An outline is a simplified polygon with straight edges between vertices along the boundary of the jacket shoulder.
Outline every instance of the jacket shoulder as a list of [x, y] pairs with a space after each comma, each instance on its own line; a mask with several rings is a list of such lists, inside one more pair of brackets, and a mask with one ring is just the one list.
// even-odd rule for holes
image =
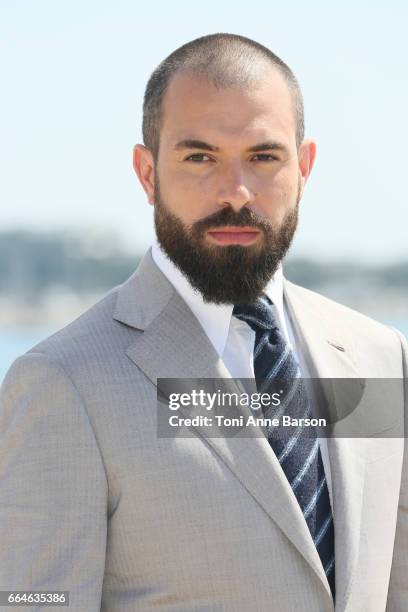
[[104, 368], [116, 358], [118, 362], [123, 359], [125, 347], [131, 342], [130, 334], [136, 334], [137, 330], [132, 329], [120, 323], [113, 318], [119, 286], [112, 289], [93, 305], [71, 322], [39, 342], [18, 358], [26, 363], [34, 362], [41, 355], [50, 363], [54, 363], [73, 379], [91, 377], [93, 380], [96, 374], [99, 379], [103, 374]]
[[406, 363], [408, 351], [406, 339], [401, 332], [391, 326], [380, 322], [358, 311], [320, 294], [285, 280], [285, 291], [291, 302], [297, 302], [298, 308], [307, 307], [308, 311], [313, 313], [314, 319], [323, 327], [332, 331], [335, 330], [335, 336], [349, 338], [351, 342], [363, 360], [373, 354], [382, 355], [384, 359], [393, 360], [398, 355], [398, 360]]
[[356, 326], [362, 329], [368, 329], [373, 332], [386, 335], [390, 334], [394, 336], [396, 331], [390, 326], [380, 322], [352, 308], [314, 291], [298, 285], [286, 280], [285, 285], [290, 296], [296, 296], [297, 299], [306, 302], [318, 313], [325, 317], [335, 318], [339, 324], [345, 323], [348, 325]]

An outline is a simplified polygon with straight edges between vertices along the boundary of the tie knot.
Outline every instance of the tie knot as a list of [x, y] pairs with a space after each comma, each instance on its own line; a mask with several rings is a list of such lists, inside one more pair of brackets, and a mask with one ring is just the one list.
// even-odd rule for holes
[[263, 295], [251, 304], [238, 304], [234, 306], [233, 315], [247, 323], [250, 327], [256, 331], [261, 330], [268, 330], [277, 328], [277, 322], [274, 314], [272, 301], [265, 295]]

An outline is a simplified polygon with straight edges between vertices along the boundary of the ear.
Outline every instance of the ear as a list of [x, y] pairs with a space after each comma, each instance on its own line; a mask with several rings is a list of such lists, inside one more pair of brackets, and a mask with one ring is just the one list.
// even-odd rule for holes
[[316, 144], [313, 140], [309, 139], [303, 141], [299, 148], [298, 157], [299, 163], [299, 167], [301, 183], [301, 195], [303, 194], [304, 188], [313, 167], [316, 155]]
[[151, 151], [145, 146], [141, 144], [134, 145], [133, 154], [133, 167], [146, 194], [149, 204], [154, 205], [154, 160]]

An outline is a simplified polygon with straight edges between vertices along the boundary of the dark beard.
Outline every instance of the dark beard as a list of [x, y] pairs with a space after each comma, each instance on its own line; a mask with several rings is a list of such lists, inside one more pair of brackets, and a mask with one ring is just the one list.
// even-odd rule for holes
[[[193, 287], [200, 292], [205, 302], [236, 304], [243, 304], [253, 302], [259, 297], [274, 274], [290, 246], [297, 227], [298, 217], [300, 184], [295, 208], [288, 213], [280, 227], [276, 227], [244, 206], [238, 213], [227, 207], [193, 224], [189, 231], [177, 216], [169, 212], [161, 197], [159, 185], [156, 176], [154, 218], [157, 237], [162, 249], [185, 276]], [[207, 230], [227, 225], [242, 226], [251, 226], [261, 230], [261, 244], [246, 246], [236, 245], [220, 246], [206, 243], [204, 237]]]

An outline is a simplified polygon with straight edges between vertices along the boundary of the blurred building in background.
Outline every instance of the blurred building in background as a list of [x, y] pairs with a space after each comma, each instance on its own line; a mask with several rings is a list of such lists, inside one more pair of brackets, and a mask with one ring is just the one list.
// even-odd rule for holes
[[[106, 233], [95, 235], [73, 235], [14, 231], [0, 233], [0, 380], [3, 376], [12, 360], [40, 340], [72, 321], [112, 288], [126, 280], [136, 268], [144, 252], [124, 252], [115, 234]], [[382, 322], [393, 325], [408, 335], [408, 260], [380, 266], [366, 265], [346, 261], [325, 263], [316, 251], [315, 258], [288, 258], [284, 264], [284, 273], [287, 278], [298, 284], [321, 293]]]

